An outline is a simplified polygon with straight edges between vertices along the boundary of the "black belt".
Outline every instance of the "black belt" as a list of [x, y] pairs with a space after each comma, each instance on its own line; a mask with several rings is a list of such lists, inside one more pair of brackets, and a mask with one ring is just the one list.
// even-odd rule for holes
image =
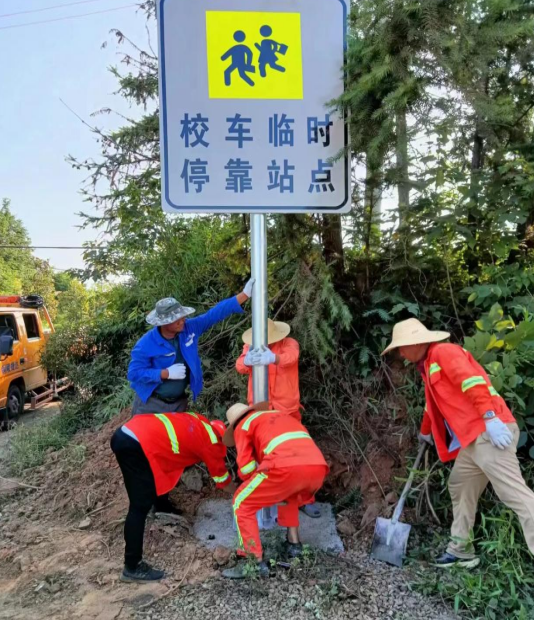
[[153, 394], [153, 397], [167, 404], [172, 404], [176, 403], [185, 398], [187, 398], [185, 394], [180, 397], [176, 399], [170, 399], [162, 397], [157, 394]]

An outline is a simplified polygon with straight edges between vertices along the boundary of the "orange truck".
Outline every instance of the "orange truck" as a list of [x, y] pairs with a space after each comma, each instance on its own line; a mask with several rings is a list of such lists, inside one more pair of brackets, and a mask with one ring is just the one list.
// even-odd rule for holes
[[7, 427], [9, 419], [15, 418], [23, 412], [26, 401], [31, 401], [31, 407], [35, 408], [53, 399], [61, 391], [69, 387], [66, 378], [58, 381], [51, 377], [41, 363], [41, 355], [50, 334], [54, 332], [53, 323], [41, 297], [36, 295], [24, 296], [0, 296], [0, 421]]

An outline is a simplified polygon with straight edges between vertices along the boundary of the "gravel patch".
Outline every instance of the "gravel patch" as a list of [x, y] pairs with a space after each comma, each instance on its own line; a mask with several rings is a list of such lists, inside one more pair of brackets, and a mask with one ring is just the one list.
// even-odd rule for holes
[[276, 574], [267, 580], [254, 579], [241, 582], [229, 582], [217, 577], [200, 584], [183, 586], [176, 597], [162, 600], [144, 613], [138, 613], [137, 619], [164, 620], [277, 620], [308, 620], [312, 619], [327, 620], [458, 620], [457, 616], [439, 602], [428, 599], [409, 589], [409, 571], [393, 568], [370, 559], [366, 552], [351, 551], [346, 556], [333, 557], [322, 554], [310, 558], [308, 562], [290, 570], [277, 569]]

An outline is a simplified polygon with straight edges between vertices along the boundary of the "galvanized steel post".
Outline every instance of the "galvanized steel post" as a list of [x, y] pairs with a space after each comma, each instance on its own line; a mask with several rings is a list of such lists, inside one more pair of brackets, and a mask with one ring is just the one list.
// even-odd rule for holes
[[[252, 297], [252, 348], [259, 348], [263, 345], [267, 346], [268, 314], [268, 291], [267, 268], [267, 249], [266, 216], [262, 214], [251, 214], [250, 218], [251, 224], [251, 276], [256, 279]], [[253, 390], [254, 402], [268, 401], [268, 366], [253, 366]]]

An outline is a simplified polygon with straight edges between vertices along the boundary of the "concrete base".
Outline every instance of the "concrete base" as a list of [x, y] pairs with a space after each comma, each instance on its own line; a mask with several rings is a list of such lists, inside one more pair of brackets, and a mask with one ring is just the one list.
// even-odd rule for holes
[[[237, 535], [233, 525], [233, 516], [231, 500], [222, 500], [218, 499], [205, 501], [199, 506], [193, 530], [195, 535], [206, 547], [214, 549], [218, 546], [237, 548]], [[300, 536], [303, 543], [324, 551], [334, 553], [340, 553], [344, 551], [343, 544], [337, 533], [335, 518], [330, 504], [317, 503], [316, 505], [321, 511], [321, 517], [314, 520], [300, 511]], [[276, 526], [272, 532], [284, 533], [286, 529]]]

